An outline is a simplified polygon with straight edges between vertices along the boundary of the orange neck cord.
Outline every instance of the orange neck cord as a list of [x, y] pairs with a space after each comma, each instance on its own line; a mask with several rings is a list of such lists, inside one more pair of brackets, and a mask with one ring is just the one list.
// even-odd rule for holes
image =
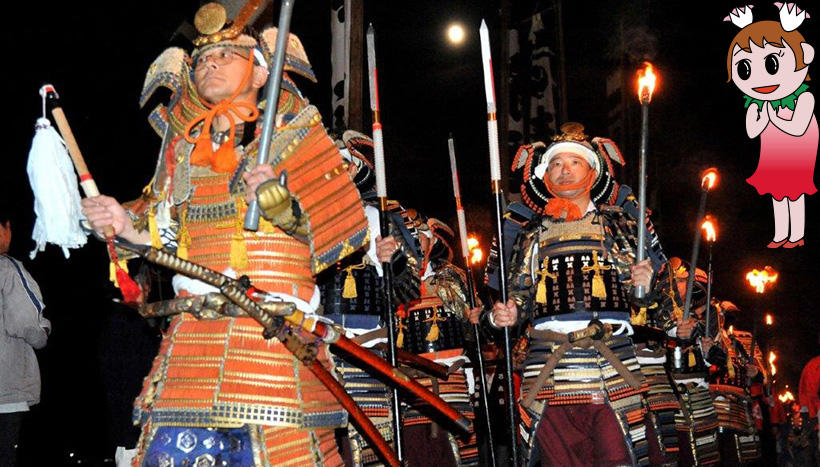
[[[236, 127], [233, 116], [245, 122], [255, 121], [259, 117], [259, 112], [256, 106], [246, 102], [234, 102], [247, 84], [253, 72], [253, 53], [248, 58], [246, 70], [241, 83], [230, 97], [214, 105], [204, 103], [208, 109], [192, 119], [188, 124], [185, 130], [185, 140], [190, 143], [194, 143], [195, 147], [191, 155], [191, 163], [198, 166], [210, 166], [215, 172], [230, 173], [236, 169], [238, 162], [234, 146]], [[230, 126], [228, 139], [214, 152], [211, 137], [211, 129], [214, 119], [220, 116], [224, 116], [228, 119]], [[199, 136], [195, 138], [192, 135], [193, 130], [201, 121], [203, 123]], [[247, 111], [247, 116], [242, 110]]]
[[[581, 210], [574, 201], [575, 201], [589, 193], [597, 172], [591, 169], [584, 178], [577, 183], [560, 185], [554, 184], [547, 178], [546, 185], [549, 192], [553, 197], [548, 202], [544, 210], [545, 214], [555, 219], [559, 219], [563, 216], [566, 221], [572, 221], [580, 219], [582, 216]], [[566, 191], [579, 189], [580, 187], [584, 190], [574, 197], [570, 198], [559, 197], [556, 193], [558, 191]]]

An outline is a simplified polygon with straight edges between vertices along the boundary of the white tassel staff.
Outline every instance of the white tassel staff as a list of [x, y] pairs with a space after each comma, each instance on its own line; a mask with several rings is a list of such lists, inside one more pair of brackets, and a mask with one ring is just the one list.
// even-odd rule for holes
[[80, 198], [76, 176], [65, 143], [50, 123], [46, 115], [46, 92], [53, 92], [52, 85], [45, 85], [40, 90], [42, 101], [42, 116], [38, 118], [35, 127], [36, 131], [32, 143], [27, 164], [27, 171], [31, 187], [34, 194], [34, 209], [36, 217], [32, 237], [36, 246], [30, 253], [30, 258], [34, 259], [38, 252], [44, 251], [46, 244], [51, 243], [61, 247], [66, 258], [70, 257], [69, 248], [81, 248], [86, 244], [87, 238], [80, 225], [82, 218]]
[[[492, 191], [495, 197], [497, 233], [498, 243], [501, 247], [498, 249], [499, 273], [499, 287], [501, 294], [501, 301], [506, 305], [507, 301], [506, 260], [504, 252], [503, 223], [503, 191], [501, 187], [501, 177], [496, 108], [491, 54], [487, 24], [482, 20], [480, 31], [482, 59], [487, 107], [487, 120]], [[509, 327], [504, 327], [503, 331], [505, 363], [505, 391], [510, 433], [510, 449], [512, 465], [518, 465], [518, 458], [516, 405], [512, 375], [511, 337]]]
[[[89, 171], [63, 111], [59, 104], [59, 96], [52, 85], [44, 85], [39, 91], [46, 101], [51, 103], [52, 108], [51, 112], [57, 126], [63, 138], [70, 157], [79, 178], [81, 186], [86, 197], [99, 196], [99, 191], [94, 180]], [[113, 228], [109, 226], [104, 231], [107, 247], [112, 266], [112, 279], [121, 290], [124, 303], [137, 303], [143, 299], [142, 292], [138, 285], [132, 280], [119, 260], [113, 244], [114, 234]]]

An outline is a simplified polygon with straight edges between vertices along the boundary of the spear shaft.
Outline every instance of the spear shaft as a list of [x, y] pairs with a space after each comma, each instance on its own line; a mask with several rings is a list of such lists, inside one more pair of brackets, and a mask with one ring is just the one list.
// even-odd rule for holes
[[[503, 191], [501, 187], [501, 177], [496, 104], [492, 68], [492, 61], [487, 24], [482, 20], [480, 29], [482, 60], [484, 75], [485, 92], [487, 103], [487, 118], [491, 181], [491, 186], [495, 201], [498, 245], [499, 277], [499, 287], [501, 295], [501, 300], [506, 306], [507, 296], [506, 260], [504, 251], [503, 220]], [[503, 338], [505, 362], [505, 391], [510, 437], [509, 441], [512, 465], [518, 465], [518, 447], [516, 405], [512, 375], [512, 361], [510, 327], [503, 327]]]
[[[469, 246], [467, 240], [466, 218], [461, 199], [458, 171], [456, 162], [453, 136], [448, 137], [448, 144], [450, 163], [457, 214], [461, 244], [467, 276], [467, 284], [470, 309], [476, 308], [475, 285], [470, 260]], [[479, 375], [479, 391], [486, 428], [490, 466], [495, 467], [496, 461], [493, 447], [494, 443], [490, 418], [485, 369], [481, 345], [480, 329], [478, 324], [472, 324]]]
[[[370, 104], [372, 115], [372, 133], [374, 144], [374, 161], [376, 176], [376, 186], [380, 209], [380, 234], [382, 238], [386, 238], [390, 235], [389, 222], [389, 212], [387, 205], [385, 166], [383, 138], [378, 95], [378, 86], [375, 47], [375, 32], [371, 23], [366, 34], [369, 82]], [[392, 290], [392, 271], [390, 262], [383, 262], [382, 266], [384, 283], [384, 294], [388, 344], [388, 356], [390, 363], [393, 367], [397, 366], [396, 338], [395, 334], [396, 326], [396, 317], [393, 309]], [[396, 455], [400, 461], [404, 460], [402, 441], [400, 403], [398, 390], [394, 386], [391, 401], [393, 437]]]

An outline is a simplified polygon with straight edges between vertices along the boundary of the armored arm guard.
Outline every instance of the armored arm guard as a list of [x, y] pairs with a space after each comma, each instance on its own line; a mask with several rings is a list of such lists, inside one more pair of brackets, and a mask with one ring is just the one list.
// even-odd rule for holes
[[[629, 187], [621, 185], [615, 205], [601, 206], [600, 210], [603, 214], [607, 248], [615, 258], [621, 281], [625, 284], [628, 296], [634, 301], [632, 290], [630, 266], [635, 263], [637, 244], [637, 219], [639, 211], [637, 202]], [[655, 273], [652, 284], [646, 297], [639, 304], [636, 300], [633, 304], [638, 307], [657, 308], [663, 299], [663, 287], [658, 287], [659, 274], [667, 260], [651, 222], [647, 216], [646, 232], [647, 244], [647, 256]]]
[[508, 274], [508, 297], [514, 301], [518, 308], [518, 326], [528, 323], [532, 315], [534, 278], [533, 273], [533, 265], [536, 261], [538, 234], [538, 228], [530, 228], [521, 232], [518, 236], [512, 249]]
[[653, 297], [655, 305], [648, 308], [648, 319], [651, 326], [665, 330], [669, 330], [677, 325], [677, 320], [683, 317], [683, 298], [681, 297], [676, 284], [675, 272], [670, 263], [667, 262], [661, 265], [661, 269], [657, 273], [653, 288], [650, 291], [649, 296]]
[[[525, 229], [535, 214], [530, 208], [520, 203], [510, 203], [505, 213], [502, 226], [504, 238], [504, 248], [505, 257], [509, 262], [518, 234]], [[495, 291], [499, 290], [498, 270], [499, 266], [498, 261], [499, 257], [498, 252], [498, 239], [494, 238], [488, 258], [485, 273], [485, 281], [488, 287]]]
[[263, 217], [284, 230], [287, 233], [303, 241], [307, 242], [309, 231], [309, 227], [298, 203], [294, 200], [286, 186], [286, 173], [282, 172], [281, 177], [268, 180], [260, 184], [256, 191], [259, 204]]

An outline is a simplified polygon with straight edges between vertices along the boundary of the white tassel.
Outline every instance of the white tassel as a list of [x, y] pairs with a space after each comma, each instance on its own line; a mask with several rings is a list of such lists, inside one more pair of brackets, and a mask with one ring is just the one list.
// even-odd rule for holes
[[44, 250], [46, 243], [52, 243], [61, 247], [66, 258], [70, 257], [68, 248], [79, 248], [86, 244], [86, 235], [80, 227], [80, 220], [83, 219], [76, 175], [64, 143], [47, 118], [43, 117], [37, 120], [36, 129], [28, 159], [27, 170], [35, 201], [34, 206], [36, 217], [32, 238], [35, 242], [35, 249], [31, 251], [30, 258], [34, 259], [37, 253]]

